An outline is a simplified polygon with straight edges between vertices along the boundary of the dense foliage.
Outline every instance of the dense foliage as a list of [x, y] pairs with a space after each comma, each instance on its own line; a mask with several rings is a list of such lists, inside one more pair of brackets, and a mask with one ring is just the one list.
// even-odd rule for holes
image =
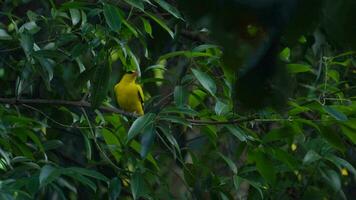
[[[248, 1], [238, 0], [98, 0], [79, 1], [41, 0], [0, 0], [0, 199], [352, 199], [356, 194], [356, 150], [356, 75], [355, 1], [351, 0], [289, 0]], [[138, 81], [143, 86], [145, 95], [145, 115], [139, 117], [121, 110], [116, 103], [113, 88], [127, 70], [137, 70], [141, 75]]]

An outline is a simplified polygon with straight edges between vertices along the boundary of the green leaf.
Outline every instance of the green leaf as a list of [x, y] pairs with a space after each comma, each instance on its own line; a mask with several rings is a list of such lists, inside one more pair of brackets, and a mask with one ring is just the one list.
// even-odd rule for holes
[[330, 154], [325, 157], [325, 159], [326, 159], [330, 161], [336, 165], [337, 167], [341, 169], [343, 167], [347, 168], [350, 172], [354, 174], [355, 178], [356, 176], [356, 171], [354, 167], [347, 161], [341, 158], [331, 154]]
[[356, 120], [351, 120], [349, 121], [348, 121], [341, 125], [341, 129], [344, 135], [345, 135], [354, 143], [352, 144], [356, 144], [356, 129], [353, 124], [356, 124]]
[[346, 149], [346, 147], [343, 140], [342, 139], [339, 134], [339, 132], [338, 132], [331, 127], [327, 126], [329, 127], [320, 127], [321, 129], [321, 134], [323, 137], [325, 139], [335, 148], [342, 152], [344, 152]]
[[276, 181], [276, 176], [275, 167], [271, 161], [267, 156], [266, 154], [259, 150], [255, 150], [253, 151], [249, 151], [248, 155], [248, 159], [252, 161], [256, 162], [256, 166], [257, 170], [262, 176], [263, 178], [271, 184], [273, 185]]
[[144, 11], [144, 5], [142, 0], [124, 0], [125, 2], [134, 7], [140, 9], [138, 10]]
[[226, 104], [219, 100], [218, 100], [215, 105], [215, 108], [214, 109], [216, 114], [218, 115], [222, 115], [222, 116], [227, 114], [230, 110], [230, 106]]
[[330, 106], [325, 106], [323, 107], [326, 112], [337, 120], [340, 121], [347, 121], [348, 119], [346, 115], [340, 111]]
[[159, 119], [164, 121], [168, 121], [172, 123], [181, 124], [181, 125], [191, 127], [191, 124], [183, 117], [176, 116], [172, 115], [161, 115], [160, 114]]
[[321, 159], [321, 156], [313, 150], [309, 150], [304, 157], [303, 162], [306, 165], [308, 165], [312, 163]]
[[188, 107], [165, 107], [161, 112], [161, 114], [175, 113], [176, 114], [183, 114], [191, 116], [195, 116], [199, 114], [200, 113]]
[[65, 173], [64, 174], [72, 173], [73, 174], [79, 174], [85, 176], [91, 177], [92, 178], [104, 181], [104, 182], [108, 182], [110, 180], [102, 174], [96, 171], [83, 168], [75, 167], [64, 168]]
[[54, 166], [48, 165], [46, 165], [41, 168], [41, 169], [39, 177], [39, 181], [40, 187], [43, 187], [47, 185], [56, 179], [60, 176], [60, 171], [53, 167]]
[[285, 48], [280, 52], [279, 56], [282, 61], [289, 62], [290, 60], [290, 48], [287, 47]]
[[0, 40], [12, 40], [12, 38], [4, 29], [0, 29]]
[[120, 13], [117, 7], [113, 6], [109, 4], [104, 4], [104, 15], [106, 22], [110, 28], [112, 30], [116, 32], [120, 31], [121, 27], [121, 20], [122, 18]]
[[77, 9], [69, 9], [71, 17], [72, 23], [74, 26], [78, 24], [80, 21], [81, 15], [79, 10]]
[[174, 98], [175, 104], [179, 107], [180, 107], [184, 106], [187, 102], [187, 93], [183, 87], [184, 86], [179, 85], [174, 88]]
[[117, 177], [113, 178], [110, 182], [109, 187], [109, 200], [117, 200], [120, 195], [122, 187], [121, 184], [121, 180]]
[[146, 157], [154, 142], [155, 137], [155, 133], [156, 133], [154, 128], [153, 123], [146, 127], [144, 133], [142, 134], [141, 143], [141, 149], [140, 154], [142, 158], [146, 158]]
[[144, 196], [145, 186], [143, 178], [143, 175], [140, 173], [136, 172], [132, 175], [131, 184], [131, 190], [134, 200], [139, 199], [143, 194]]
[[65, 175], [66, 175], [74, 179], [75, 180], [76, 180], [84, 185], [88, 186], [90, 188], [95, 192], [97, 189], [97, 188], [94, 182], [87, 178], [79, 174], [66, 173]]
[[262, 192], [260, 184], [256, 183], [256, 182], [246, 179], [243, 178], [236, 175], [234, 175], [233, 178], [234, 185], [236, 190], [239, 190], [240, 188], [241, 183], [244, 181], [245, 181], [253, 187], [258, 191], [260, 195], [262, 200], [264, 199], [263, 192]]
[[122, 156], [120, 152], [121, 150], [121, 145], [118, 139], [112, 132], [107, 129], [103, 128], [101, 131], [101, 135], [102, 135], [106, 143], [107, 144], [110, 151], [118, 162], [120, 161], [121, 157]]
[[147, 34], [149, 34], [150, 37], [153, 38], [152, 32], [152, 28], [149, 21], [142, 17], [141, 16], [142, 23], [143, 21], [144, 29], [145, 30]]
[[179, 19], [182, 19], [182, 17], [179, 11], [173, 6], [168, 3], [164, 0], [153, 0], [157, 3], [164, 9], [175, 17]]
[[40, 151], [44, 152], [44, 148], [42, 144], [42, 143], [37, 135], [31, 131], [27, 131], [26, 133], [37, 146], [39, 147]]
[[287, 68], [290, 73], [294, 74], [308, 72], [312, 72], [312, 67], [310, 65], [302, 64], [287, 64]]
[[323, 178], [327, 181], [327, 182], [334, 190], [335, 191], [339, 191], [341, 188], [341, 181], [339, 176], [338, 173], [333, 170], [320, 170]]
[[246, 135], [245, 135], [244, 131], [237, 126], [235, 125], [226, 125], [225, 127], [236, 137], [241, 141], [243, 142], [247, 141]]
[[216, 90], [217, 90], [215, 82], [209, 75], [204, 72], [201, 71], [197, 69], [192, 69], [192, 71], [194, 75], [203, 87], [213, 96], [215, 96]]
[[237, 172], [237, 168], [234, 162], [229, 158], [222, 154], [223, 153], [218, 152], [218, 154], [228, 165], [234, 174], [237, 174], [238, 170]]
[[166, 30], [172, 38], [174, 38], [174, 34], [172, 30], [164, 23], [166, 22], [163, 22], [163, 20], [155, 16], [154, 15], [147, 12], [145, 12], [149, 17], [159, 24], [162, 28]]
[[154, 123], [156, 116], [157, 115], [153, 113], [149, 113], [142, 116], [141, 116], [134, 121], [130, 128], [128, 132], [128, 136], [126, 142], [127, 143], [135, 137], [140, 133], [143, 132], [144, 129], [151, 124]]
[[28, 22], [24, 24], [19, 28], [19, 32], [22, 33], [29, 31], [27, 32], [31, 34], [32, 34], [32, 35], [38, 32], [39, 30], [40, 32], [40, 28], [41, 27], [37, 26], [36, 22], [32, 21], [30, 22]]
[[109, 79], [111, 72], [111, 67], [106, 60], [107, 60], [106, 56], [98, 56], [105, 60], [103, 64], [96, 67], [96, 71], [92, 80], [91, 91], [91, 103], [93, 108], [95, 108], [99, 107], [103, 100], [106, 98], [108, 89], [109, 89]]

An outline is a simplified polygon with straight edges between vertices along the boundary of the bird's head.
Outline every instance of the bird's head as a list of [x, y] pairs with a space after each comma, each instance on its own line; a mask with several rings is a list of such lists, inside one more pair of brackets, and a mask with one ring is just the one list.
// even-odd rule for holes
[[122, 79], [122, 80], [126, 82], [130, 82], [135, 81], [138, 75], [138, 72], [134, 70], [133, 70], [126, 72]]

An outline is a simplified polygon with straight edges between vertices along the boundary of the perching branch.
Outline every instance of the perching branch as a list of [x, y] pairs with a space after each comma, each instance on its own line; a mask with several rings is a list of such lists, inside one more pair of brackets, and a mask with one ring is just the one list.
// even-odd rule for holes
[[[70, 106], [84, 108], [92, 108], [91, 104], [89, 102], [80, 100], [80, 101], [57, 100], [45, 99], [26, 99], [6, 98], [0, 98], [0, 104], [21, 105], [51, 105]], [[211, 125], [221, 125], [241, 123], [256, 120], [256, 119], [255, 115], [251, 117], [245, 117], [227, 121], [202, 120], [194, 119], [187, 119], [187, 121], [196, 126]], [[113, 107], [104, 106], [100, 106], [98, 109], [103, 112], [120, 114], [125, 116], [137, 118], [139, 116], [135, 114], [127, 112], [124, 111]]]
[[[70, 106], [77, 107], [92, 108], [91, 104], [89, 102], [85, 101], [73, 101], [61, 100], [41, 99], [26, 99], [6, 98], [0, 98], [0, 103], [4, 104], [19, 105], [24, 104], [31, 105], [42, 105], [40, 104], [47, 105], [53, 105]], [[137, 117], [137, 115], [133, 113], [126, 112], [122, 110], [113, 107], [101, 106], [98, 109], [103, 112], [115, 113], [131, 117]]]

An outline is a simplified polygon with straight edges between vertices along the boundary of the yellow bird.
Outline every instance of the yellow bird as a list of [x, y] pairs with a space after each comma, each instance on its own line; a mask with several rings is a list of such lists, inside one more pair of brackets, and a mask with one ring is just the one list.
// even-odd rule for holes
[[120, 107], [124, 110], [128, 112], [132, 112], [141, 115], [145, 114], [144, 113], [143, 108], [143, 104], [144, 98], [143, 91], [140, 85], [136, 83], [136, 79], [138, 75], [139, 74], [135, 71], [130, 71], [124, 75], [120, 81], [120, 82], [115, 85], [114, 89], [116, 96], [117, 101]]

